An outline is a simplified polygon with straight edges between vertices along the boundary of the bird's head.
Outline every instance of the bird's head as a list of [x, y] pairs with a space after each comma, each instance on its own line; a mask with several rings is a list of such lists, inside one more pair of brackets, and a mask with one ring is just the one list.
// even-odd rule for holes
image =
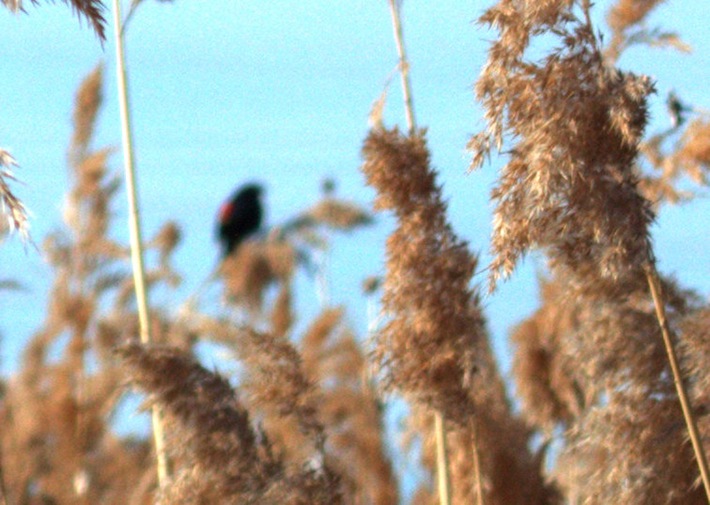
[[261, 184], [255, 183], [248, 183], [240, 188], [234, 196], [241, 194], [250, 197], [258, 198], [260, 199], [264, 192], [264, 188]]

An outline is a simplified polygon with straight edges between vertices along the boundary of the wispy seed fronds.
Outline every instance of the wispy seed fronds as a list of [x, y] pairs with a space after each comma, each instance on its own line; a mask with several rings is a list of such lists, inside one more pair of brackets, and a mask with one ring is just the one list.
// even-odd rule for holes
[[227, 257], [221, 266], [221, 273], [225, 282], [225, 290], [228, 298], [235, 302], [246, 306], [253, 311], [261, 308], [265, 289], [276, 282], [287, 283], [291, 277], [296, 267], [296, 254], [293, 247], [286, 241], [266, 239], [268, 240], [248, 240], [240, 246], [236, 253]]
[[665, 0], [619, 0], [610, 10], [607, 17], [607, 21], [610, 27], [616, 31], [623, 31], [643, 20], [648, 14]]
[[463, 422], [470, 412], [467, 387], [476, 367], [474, 353], [483, 336], [483, 322], [477, 298], [468, 285], [476, 267], [476, 259], [469, 254], [466, 244], [453, 233], [446, 220], [446, 207], [432, 171], [423, 132], [405, 137], [396, 130], [371, 130], [363, 145], [364, 163], [362, 168], [369, 184], [379, 190], [374, 207], [394, 211], [399, 221], [398, 227], [387, 240], [387, 273], [384, 285], [383, 308], [392, 318], [377, 336], [375, 360], [384, 376], [386, 386], [398, 388], [406, 394], [445, 413], [447, 418]]
[[673, 203], [693, 199], [698, 191], [688, 186], [687, 181], [701, 187], [708, 185], [708, 175], [710, 171], [710, 118], [703, 116], [689, 122], [680, 137], [667, 147], [665, 142], [674, 137], [675, 128], [653, 136], [640, 146], [640, 152], [655, 172], [642, 176], [639, 186], [645, 197], [657, 205], [664, 202]]
[[318, 418], [318, 397], [315, 385], [306, 374], [299, 351], [287, 339], [245, 328], [239, 332], [235, 348], [241, 360], [245, 363], [247, 370], [244, 386], [251, 396], [250, 401], [259, 408], [271, 413], [280, 418], [287, 418], [295, 423], [297, 429], [310, 445], [305, 452], [311, 456], [322, 459], [324, 455], [325, 433], [324, 427]]
[[3, 222], [0, 225], [0, 232], [2, 232], [6, 225], [5, 219], [7, 219], [7, 225], [11, 231], [18, 231], [24, 240], [29, 240], [29, 227], [27, 211], [24, 205], [15, 195], [9, 187], [8, 181], [12, 180], [16, 180], [11, 167], [18, 166], [16, 161], [10, 153], [0, 147], [0, 201], [2, 205]]
[[167, 446], [184, 459], [185, 466], [176, 482], [181, 490], [188, 491], [190, 486], [186, 482], [198, 489], [203, 500], [211, 497], [218, 499], [217, 503], [228, 503], [227, 499], [265, 489], [272, 476], [280, 471], [279, 464], [270, 456], [266, 439], [253, 429], [248, 413], [226, 379], [203, 368], [194, 358], [182, 351], [168, 347], [129, 344], [119, 348], [117, 352], [122, 359], [130, 380], [149, 394], [152, 400], [162, 405], [169, 422], [169, 431], [175, 442]]
[[89, 147], [89, 143], [93, 135], [97, 116], [103, 100], [102, 88], [103, 84], [103, 67], [100, 63], [84, 80], [76, 93], [74, 110], [73, 115], [74, 131], [71, 145], [73, 162], [83, 157]]
[[[649, 78], [617, 71], [606, 66], [587, 16], [582, 21], [573, 15], [570, 2], [558, 2], [559, 13], [547, 12], [543, 15], [529, 4], [503, 0], [480, 19], [499, 30], [500, 38], [490, 48], [488, 61], [476, 85], [476, 94], [486, 109], [487, 131], [474, 137], [470, 145], [476, 164], [484, 160], [492, 146], [501, 147], [504, 137], [515, 142], [491, 199], [496, 203], [492, 244], [491, 290], [499, 278], [509, 276], [522, 256], [532, 248], [548, 249], [552, 264], [570, 267], [593, 286], [600, 288], [623, 277], [636, 278], [642, 275], [638, 267], [649, 257], [648, 227], [653, 218], [649, 203], [638, 192], [634, 162], [647, 117], [646, 96], [654, 90]], [[552, 33], [559, 37], [560, 45], [538, 64], [525, 61], [526, 46], [532, 38], [543, 33]]]
[[350, 230], [357, 227], [372, 223], [372, 217], [363, 209], [352, 203], [333, 198], [326, 198], [314, 206], [308, 213], [312, 218], [316, 224], [320, 224], [328, 226], [335, 229], [344, 230]]
[[[106, 21], [103, 14], [105, 7], [101, 0], [63, 0], [64, 3], [69, 4], [75, 13], [80, 16], [84, 16], [96, 33], [102, 42], [105, 40], [105, 27]], [[23, 0], [2, 0], [2, 3], [13, 12], [18, 12], [23, 11]], [[33, 4], [38, 4], [40, 0], [31, 0]]]

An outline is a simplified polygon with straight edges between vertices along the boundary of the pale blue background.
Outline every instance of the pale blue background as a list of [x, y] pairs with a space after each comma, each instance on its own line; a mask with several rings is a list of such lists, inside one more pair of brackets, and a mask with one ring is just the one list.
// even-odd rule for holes
[[[257, 177], [268, 185], [269, 223], [279, 223], [314, 200], [324, 176], [338, 179], [338, 194], [367, 206], [373, 196], [358, 169], [369, 109], [397, 61], [387, 4], [384, 0], [316, 1], [177, 0], [173, 5], [146, 1], [133, 20], [127, 38], [140, 196], [145, 237], [150, 237], [164, 220], [175, 219], [183, 227], [184, 241], [177, 253], [177, 264], [186, 281], [178, 294], [157, 301], [176, 305], [208, 275], [216, 256], [212, 220], [219, 204], [239, 182]], [[66, 149], [70, 137], [72, 104], [77, 85], [101, 58], [106, 62], [105, 107], [101, 114], [97, 146], [120, 145], [115, 83], [113, 34], [110, 27], [104, 49], [84, 21], [80, 24], [66, 5], [43, 2], [36, 7], [27, 3], [28, 15], [15, 16], [0, 8], [0, 146], [10, 150], [21, 166], [16, 172], [25, 184], [13, 186], [33, 213], [32, 234], [37, 243], [61, 222], [62, 197], [67, 186]], [[471, 91], [493, 33], [484, 31], [473, 22], [488, 4], [470, 0], [406, 0], [404, 7], [405, 35], [411, 61], [415, 105], [419, 125], [428, 127], [433, 160], [440, 173], [455, 230], [483, 255], [481, 267], [486, 264], [490, 225], [488, 194], [500, 162], [496, 160], [479, 172], [467, 174], [469, 156], [465, 151], [466, 139], [483, 125]], [[633, 49], [621, 61], [622, 67], [654, 76], [660, 94], [652, 99], [651, 132], [669, 127], [663, 100], [672, 86], [684, 100], [708, 110], [710, 74], [707, 2], [668, 2], [657, 8], [648, 25], [679, 31], [696, 50], [690, 57], [668, 50]], [[12, 370], [23, 342], [42, 320], [49, 269], [36, 250], [24, 250], [15, 236], [1, 245], [0, 278], [16, 278], [29, 289], [22, 293], [0, 292], [0, 367]], [[707, 228], [710, 205], [705, 197], [685, 207], [665, 209], [653, 233], [662, 272], [676, 274], [683, 284], [707, 295], [710, 289]], [[350, 321], [360, 336], [365, 334], [366, 312], [359, 285], [364, 276], [382, 273], [384, 239], [393, 222], [380, 215], [375, 227], [335, 241], [331, 265], [333, 302], [348, 304]], [[506, 332], [536, 307], [535, 261], [527, 260], [508, 283], [484, 301], [496, 349], [505, 371], [509, 368]], [[404, 123], [398, 80], [392, 86], [386, 114], [387, 124]], [[314, 292], [305, 280], [297, 301], [304, 317], [317, 313]], [[118, 201], [116, 230], [127, 242], [125, 194]], [[609, 4], [606, 0], [594, 10], [598, 28]], [[112, 166], [121, 169], [120, 153], [112, 157]], [[475, 281], [485, 283], [485, 273]]]

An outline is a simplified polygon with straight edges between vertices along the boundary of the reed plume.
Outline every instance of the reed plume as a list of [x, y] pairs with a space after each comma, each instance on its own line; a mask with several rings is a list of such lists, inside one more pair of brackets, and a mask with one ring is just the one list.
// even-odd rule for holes
[[[105, 27], [106, 21], [103, 14], [105, 7], [101, 0], [63, 0], [63, 2], [71, 6], [72, 10], [79, 16], [83, 16], [92, 27], [101, 41], [105, 41]], [[4, 5], [13, 12], [24, 12], [23, 4], [23, 0], [1, 0]], [[38, 4], [40, 0], [31, 0], [33, 4]]]
[[397, 479], [386, 451], [381, 405], [371, 384], [366, 382], [366, 358], [354, 335], [344, 325], [344, 308], [325, 309], [312, 323], [301, 339], [301, 353], [305, 370], [320, 387], [319, 415], [328, 437], [329, 452], [346, 488], [346, 494], [353, 503], [365, 503], [375, 505], [393, 505], [399, 502], [399, 496]]
[[[376, 344], [373, 357], [386, 389], [400, 391], [411, 401], [439, 412], [467, 442], [464, 450], [472, 458], [473, 443], [480, 455], [485, 504], [556, 503], [556, 492], [545, 484], [539, 468], [528, 448], [528, 430], [513, 414], [490, 349], [478, 295], [468, 286], [478, 261], [468, 252], [466, 244], [455, 235], [446, 219], [446, 208], [436, 181], [436, 174], [430, 166], [429, 154], [422, 131], [405, 137], [396, 130], [373, 129], [365, 141], [363, 151], [365, 161], [362, 168], [368, 180], [378, 191], [375, 209], [394, 211], [399, 225], [387, 240], [387, 271], [384, 282], [383, 309], [390, 318], [376, 334]], [[461, 489], [459, 496], [465, 496], [467, 492]]]
[[[486, 110], [487, 130], [473, 137], [469, 145], [474, 154], [472, 167], [478, 167], [494, 146], [501, 146], [505, 137], [516, 142], [491, 197], [495, 203], [490, 276], [491, 290], [499, 278], [509, 276], [522, 255], [533, 247], [546, 250], [552, 268], [565, 267], [574, 271], [584, 289], [611, 294], [619, 284], [645, 284], [642, 267], [652, 255], [647, 231], [653, 217], [649, 202], [639, 194], [634, 162], [647, 118], [646, 97], [654, 90], [649, 78], [621, 72], [606, 66], [584, 6], [582, 20], [576, 17], [569, 2], [548, 2], [545, 9], [536, 5], [520, 6], [511, 1], [503, 0], [484, 14], [479, 21], [499, 30], [500, 38], [490, 47], [488, 60], [476, 85], [476, 94]], [[537, 65], [525, 61], [525, 51], [536, 33], [554, 30], [562, 43]]]
[[[3, 473], [9, 503], [49, 502], [58, 504], [93, 503], [148, 503], [153, 487], [149, 448], [145, 442], [120, 438], [111, 430], [110, 420], [116, 406], [121, 376], [98, 335], [117, 328], [105, 311], [120, 284], [121, 261], [126, 258], [125, 248], [108, 237], [112, 215], [111, 208], [118, 186], [106, 164], [110, 149], [91, 146], [100, 103], [101, 73], [95, 70], [83, 83], [77, 95], [73, 141], [69, 150], [69, 172], [72, 183], [66, 203], [64, 228], [53, 233], [45, 240], [44, 247], [48, 262], [53, 271], [45, 321], [31, 338], [24, 355], [21, 370], [13, 379], [0, 404], [3, 429], [0, 437]], [[130, 319], [133, 310], [123, 308], [117, 326]], [[141, 493], [131, 495], [126, 491], [142, 481]]]
[[462, 425], [472, 413], [472, 405], [467, 400], [469, 387], [477, 370], [475, 350], [483, 336], [483, 319], [477, 304], [477, 296], [469, 290], [468, 283], [476, 268], [476, 260], [469, 255], [466, 245], [455, 236], [446, 221], [444, 204], [435, 181], [435, 174], [429, 167], [429, 155], [422, 132], [406, 138], [396, 130], [373, 130], [365, 141], [363, 148], [365, 162], [362, 168], [369, 183], [379, 190], [374, 207], [379, 210], [394, 210], [401, 225], [390, 237], [387, 244], [388, 268], [384, 283], [383, 309], [393, 316], [378, 335], [374, 358], [381, 371], [387, 388], [395, 387], [404, 391], [411, 397], [445, 413]]
[[648, 29], [644, 23], [647, 16], [661, 4], [664, 0], [619, 0], [610, 9], [607, 16], [607, 23], [611, 29], [612, 35], [610, 42], [604, 52], [605, 59], [611, 63], [615, 63], [624, 51], [631, 46], [638, 44], [644, 44], [654, 47], [671, 47], [684, 52], [690, 52], [690, 47], [681, 40], [676, 32], [663, 31], [656, 29]]
[[[662, 299], [648, 230], [654, 216], [649, 202], [640, 192], [637, 158], [647, 118], [647, 96], [654, 91], [649, 78], [615, 70], [605, 58], [590, 21], [589, 2], [548, 2], [543, 6], [502, 0], [482, 16], [481, 22], [495, 28], [501, 36], [490, 47], [488, 60], [475, 89], [486, 111], [488, 129], [472, 138], [473, 167], [480, 165], [494, 145], [500, 149], [505, 140], [514, 144], [492, 195], [495, 204], [490, 287], [502, 276], [509, 276], [521, 256], [534, 247], [545, 251], [554, 281], [562, 294], [521, 329], [516, 369], [532, 382], [521, 386], [530, 419], [549, 429], [558, 422], [568, 426], [566, 447], [562, 453], [557, 476], [566, 495], [586, 503], [643, 503], [692, 502], [702, 496], [693, 490], [692, 450], [685, 442], [681, 413], [674, 403], [676, 387], [702, 474], [704, 458], [676, 364], [673, 346], [679, 339], [668, 331], [664, 307], [672, 321], [690, 311], [690, 299], [666, 282]], [[559, 37], [559, 46], [537, 63], [530, 63], [525, 53], [534, 39], [543, 33]], [[670, 465], [678, 471], [666, 473], [667, 479], [648, 479]], [[635, 23], [647, 12], [642, 10], [619, 25]], [[655, 438], [664, 434], [663, 449]], [[547, 324], [551, 316], [564, 318]]]
[[700, 187], [708, 185], [708, 173], [710, 169], [710, 117], [702, 115], [689, 122], [678, 138], [674, 128], [652, 136], [641, 144], [640, 153], [651, 168], [651, 173], [641, 175], [639, 189], [647, 199], [657, 204], [665, 202], [673, 204], [690, 200], [695, 197], [697, 191], [690, 188], [688, 182]]
[[226, 380], [204, 369], [192, 358], [183, 352], [167, 347], [144, 347], [138, 344], [129, 344], [120, 348], [118, 352], [132, 381], [150, 394], [153, 400], [160, 403], [167, 415], [166, 421], [171, 424], [170, 437], [180, 437], [167, 445], [177, 461], [181, 463], [173, 480], [167, 488], [161, 489], [160, 503], [224, 503], [263, 493], [270, 480], [283, 471], [280, 462], [271, 455], [267, 439], [252, 428], [249, 415]]
[[0, 148], [0, 201], [2, 208], [3, 219], [0, 223], [0, 235], [4, 234], [6, 230], [6, 226], [11, 230], [18, 231], [25, 241], [29, 239], [29, 227], [27, 210], [21, 200], [17, 198], [10, 188], [8, 181], [15, 180], [14, 174], [12, 171], [12, 166], [17, 166], [17, 162], [8, 151]]
[[[317, 415], [316, 389], [304, 374], [298, 353], [286, 340], [246, 328], [234, 331], [213, 322], [213, 326], [203, 326], [204, 331], [219, 331], [229, 334], [246, 367], [247, 373], [241, 387], [248, 398], [245, 405], [225, 379], [204, 369], [190, 354], [172, 347], [145, 347], [135, 344], [123, 347], [120, 352], [132, 380], [165, 409], [170, 433], [182, 442], [167, 444], [178, 467], [175, 481], [161, 491], [161, 503], [231, 503], [235, 500], [243, 500], [247, 503], [341, 503], [340, 478], [331, 467], [325, 451], [325, 431]], [[257, 412], [264, 431], [254, 429], [250, 411]], [[296, 441], [307, 445], [296, 447]]]

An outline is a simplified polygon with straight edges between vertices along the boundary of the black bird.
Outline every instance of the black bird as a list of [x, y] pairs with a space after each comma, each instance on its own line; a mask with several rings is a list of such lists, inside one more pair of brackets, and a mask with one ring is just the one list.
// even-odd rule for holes
[[230, 255], [244, 240], [258, 231], [261, 225], [263, 214], [261, 199], [263, 188], [259, 184], [251, 183], [238, 188], [233, 194], [220, 208], [218, 218], [217, 234], [223, 248], [223, 257]]

